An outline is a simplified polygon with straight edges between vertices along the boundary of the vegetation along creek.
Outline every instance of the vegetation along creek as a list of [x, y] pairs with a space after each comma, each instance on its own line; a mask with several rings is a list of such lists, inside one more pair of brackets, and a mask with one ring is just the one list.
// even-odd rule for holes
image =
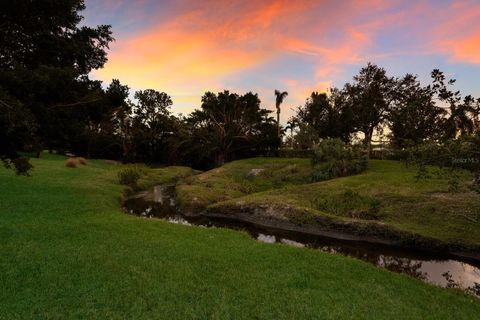
[[462, 289], [480, 297], [480, 260], [462, 257], [447, 253], [413, 249], [355, 239], [355, 237], [349, 237], [340, 233], [328, 232], [313, 235], [308, 233], [264, 226], [258, 223], [214, 215], [185, 213], [177, 206], [175, 185], [160, 185], [129, 197], [124, 202], [124, 208], [128, 213], [149, 218], [158, 218], [165, 219], [172, 223], [210, 227], [229, 228], [244, 231], [259, 241], [269, 243], [280, 243], [298, 247], [315, 249], [335, 254], [339, 254], [356, 258], [397, 273], [407, 274], [418, 279], [444, 287]]

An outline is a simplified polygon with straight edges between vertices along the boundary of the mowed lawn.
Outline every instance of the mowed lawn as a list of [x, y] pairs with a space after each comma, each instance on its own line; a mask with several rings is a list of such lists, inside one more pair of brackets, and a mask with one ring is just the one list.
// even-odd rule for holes
[[284, 319], [352, 318], [399, 319], [474, 319], [480, 316], [480, 299], [464, 295], [457, 291], [438, 288], [404, 276], [391, 273], [350, 258], [285, 246], [258, 243], [245, 234], [229, 230], [182, 226], [126, 215], [119, 208], [119, 199], [122, 188], [114, 183], [116, 167], [98, 159], [76, 169], [65, 168], [62, 158], [47, 155], [41, 160], [32, 160], [35, 167], [31, 177], [19, 177], [4, 169], [0, 169], [0, 319], [46, 319], [69, 318], [98, 319]]

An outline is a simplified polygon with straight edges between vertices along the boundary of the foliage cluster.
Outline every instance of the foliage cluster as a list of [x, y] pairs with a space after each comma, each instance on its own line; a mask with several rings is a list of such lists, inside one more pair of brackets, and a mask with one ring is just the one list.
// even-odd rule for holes
[[480, 135], [475, 136], [464, 136], [457, 139], [448, 140], [442, 143], [427, 143], [410, 147], [406, 151], [406, 156], [405, 160], [407, 165], [414, 164], [418, 166], [418, 171], [416, 176], [417, 180], [431, 178], [426, 165], [432, 165], [449, 168], [449, 170], [444, 170], [446, 176], [449, 180], [449, 190], [453, 192], [458, 191], [458, 169], [465, 169], [474, 172], [475, 176], [471, 186], [472, 190], [479, 191], [480, 181]]
[[145, 170], [143, 167], [135, 164], [131, 164], [133, 165], [126, 165], [121, 168], [117, 173], [118, 182], [122, 185], [128, 186], [129, 187], [133, 189], [136, 189], [138, 185], [138, 181], [143, 174], [144, 174]]
[[314, 149], [311, 161], [313, 168], [312, 181], [321, 181], [339, 177], [341, 177], [359, 173], [367, 169], [368, 165], [368, 160], [365, 156], [363, 149], [357, 145], [349, 145], [338, 139], [325, 139], [318, 144]]

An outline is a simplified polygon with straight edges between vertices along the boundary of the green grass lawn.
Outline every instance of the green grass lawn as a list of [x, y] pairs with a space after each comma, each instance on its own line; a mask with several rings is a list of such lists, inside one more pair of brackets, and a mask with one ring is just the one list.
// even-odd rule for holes
[[[270, 213], [298, 224], [311, 225], [327, 228], [336, 229], [341, 224], [352, 232], [360, 234], [369, 232], [373, 235], [395, 233], [392, 237], [399, 237], [406, 242], [418, 241], [421, 236], [426, 246], [433, 245], [429, 241], [450, 247], [454, 250], [468, 250], [478, 253], [480, 246], [480, 195], [468, 189], [468, 184], [472, 179], [472, 175], [466, 171], [459, 174], [457, 192], [449, 192], [449, 175], [438, 168], [429, 167], [430, 178], [422, 180], [415, 179], [418, 170], [414, 167], [406, 167], [402, 162], [383, 160], [371, 160], [367, 171], [362, 174], [315, 183], [309, 180], [311, 169], [307, 159], [291, 159], [257, 158], [232, 162], [222, 167], [191, 178], [189, 182], [178, 187], [180, 201], [187, 207], [198, 204], [212, 211], [231, 212], [238, 208], [258, 207], [268, 205], [274, 206]], [[247, 179], [246, 175], [251, 168], [271, 168], [270, 173]], [[242, 191], [238, 188], [242, 177], [252, 188]]]
[[35, 167], [31, 177], [20, 177], [0, 168], [0, 319], [46, 319], [69, 318], [96, 319], [242, 319], [342, 318], [411, 319], [475, 319], [480, 313], [480, 300], [453, 290], [441, 289], [401, 275], [391, 273], [353, 259], [305, 249], [258, 243], [245, 234], [225, 229], [209, 229], [170, 224], [160, 220], [138, 218], [121, 213], [118, 199], [123, 188], [115, 183], [117, 167], [99, 160], [75, 169], [66, 168], [59, 157], [47, 156], [41, 160], [32, 160]]

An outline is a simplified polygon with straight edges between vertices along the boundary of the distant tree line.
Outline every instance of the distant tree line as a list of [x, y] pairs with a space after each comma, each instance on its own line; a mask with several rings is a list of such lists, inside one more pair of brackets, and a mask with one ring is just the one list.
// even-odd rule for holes
[[342, 88], [333, 88], [327, 93], [313, 92], [283, 129], [279, 123], [281, 104], [289, 93], [276, 90], [276, 119], [272, 116], [272, 112], [262, 107], [257, 94], [249, 92], [242, 95], [227, 91], [217, 93], [207, 92], [203, 95], [200, 106], [188, 116], [171, 114], [172, 100], [167, 93], [149, 89], [133, 92], [134, 101], [130, 100], [130, 88], [115, 78], [106, 88], [100, 81], [89, 79], [90, 71], [103, 67], [107, 60], [107, 51], [113, 39], [110, 25], [103, 25], [92, 28], [81, 24], [83, 17], [79, 14], [85, 7], [83, 0], [50, 1], [46, 0], [18, 0], [0, 8], [0, 158], [5, 166], [13, 168], [19, 173], [27, 173], [31, 166], [21, 151], [34, 152], [38, 157], [45, 149], [72, 153], [87, 157], [116, 159], [126, 162], [140, 162], [170, 164], [181, 164], [204, 169], [220, 165], [227, 161], [246, 157], [275, 154], [279, 148], [310, 149], [324, 139], [335, 138], [349, 144], [361, 133], [364, 151], [369, 154], [374, 133], [386, 130], [393, 147], [402, 149], [427, 142], [440, 143], [461, 137], [472, 137], [479, 133], [479, 100], [470, 96], [462, 97], [453, 87], [455, 80], [447, 79], [441, 71], [433, 70], [431, 84], [422, 85], [416, 76], [409, 74], [399, 78], [389, 76], [384, 69], [370, 63]]
[[469, 95], [462, 98], [460, 92], [453, 89], [455, 79], [446, 79], [444, 73], [436, 69], [431, 72], [432, 82], [427, 85], [422, 85], [416, 75], [408, 74], [398, 78], [388, 76], [385, 70], [370, 62], [348, 83], [342, 89], [332, 88], [329, 93], [313, 92], [304, 105], [298, 108], [296, 114], [289, 120], [287, 128], [291, 130], [291, 134], [287, 137], [288, 143], [291, 147], [300, 149], [311, 148], [321, 140], [328, 138], [337, 138], [349, 143], [360, 132], [363, 139], [363, 145], [368, 155], [374, 133], [386, 133], [392, 147], [401, 149], [429, 142], [439, 143], [462, 137], [472, 137], [480, 132], [480, 99], [476, 99]]

